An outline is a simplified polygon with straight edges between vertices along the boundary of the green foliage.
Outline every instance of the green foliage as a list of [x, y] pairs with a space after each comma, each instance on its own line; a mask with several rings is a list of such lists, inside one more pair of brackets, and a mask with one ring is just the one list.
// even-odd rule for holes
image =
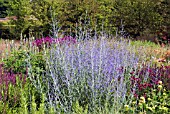
[[34, 0], [30, 3], [33, 11], [31, 14], [35, 19], [35, 23], [34, 24], [30, 29], [34, 32], [41, 33], [47, 35], [49, 34], [50, 28], [51, 19], [50, 6], [53, 4], [51, 4], [45, 0]]
[[156, 5], [154, 4], [156, 3], [151, 0], [119, 0], [121, 1], [117, 1], [116, 4], [117, 13], [118, 13], [117, 19], [122, 19], [124, 23], [123, 23], [125, 27], [125, 30], [132, 35], [142, 34], [146, 29], [148, 29], [152, 31], [154, 31], [155, 27], [158, 27], [157, 23], [160, 23], [161, 19], [162, 18], [159, 13], [155, 11]]
[[76, 32], [78, 22], [78, 24], [82, 23], [83, 28], [85, 25], [93, 31], [96, 30], [98, 31], [103, 30], [107, 31], [109, 33], [115, 34], [116, 29], [120, 29], [121, 24], [123, 24], [125, 31], [126, 31], [135, 38], [138, 35], [143, 35], [145, 31], [153, 33], [162, 26], [169, 26], [169, 20], [170, 14], [169, 9], [170, 3], [166, 0], [158, 1], [160, 0], [113, 0], [115, 1], [107, 0], [96, 0], [98, 1], [90, 0], [82, 0], [84, 1], [76, 0], [71, 0], [73, 1], [67, 0], [35, 0], [31, 1], [25, 0], [15, 0], [13, 1], [9, 1], [8, 6], [8, 10], [7, 12], [9, 16], [16, 16], [18, 20], [12, 20], [11, 23], [16, 25], [14, 33], [19, 37], [23, 37], [22, 33], [23, 34], [27, 34], [32, 31], [36, 37], [40, 37], [40, 34], [46, 36], [50, 33], [50, 29], [53, 29], [52, 23], [55, 24], [54, 21], [55, 20], [59, 21], [59, 24], [64, 32], [70, 34], [70, 30], [74, 35]]
[[31, 7], [30, 1], [26, 0], [12, 0], [14, 1], [9, 1], [8, 6], [9, 4], [8, 8], [8, 12], [7, 10], [9, 16], [16, 16], [16, 19], [12, 19], [11, 22], [12, 24], [16, 25], [15, 27], [15, 31], [14, 31], [16, 35], [17, 38], [21, 38], [23, 37], [22, 35], [31, 25], [33, 23], [31, 19], [30, 18], [31, 14], [33, 10]]
[[148, 41], [132, 41], [130, 42], [132, 46], [141, 47], [139, 46], [152, 47], [153, 49], [156, 48], [154, 49], [159, 48], [160, 48], [160, 46], [152, 42]]
[[82, 109], [84, 108], [80, 106], [78, 101], [76, 101], [73, 105], [73, 114], [88, 114], [88, 106], [85, 107], [85, 109]]
[[2, 110], [0, 110], [0, 114], [1, 113], [8, 113], [6, 114], [16, 113], [21, 104], [20, 105], [21, 100], [20, 98], [22, 95], [23, 94], [21, 90], [24, 89], [25, 89], [25, 92], [29, 92], [27, 91], [26, 91], [28, 87], [27, 84], [28, 86], [27, 82], [24, 82], [23, 78], [21, 81], [18, 76], [17, 78], [16, 76], [16, 84], [9, 83], [8, 86], [4, 84], [2, 84], [0, 85], [1, 91], [0, 91], [1, 93], [0, 94], [2, 95], [0, 101], [0, 109], [2, 108]]
[[[115, 28], [114, 24], [115, 22], [115, 18], [113, 18], [114, 8], [114, 3], [115, 2], [106, 0], [100, 1], [88, 0], [80, 1], [75, 0], [71, 1], [66, 1], [63, 7], [65, 8], [61, 9], [62, 12], [58, 19], [62, 26], [62, 30], [63, 28], [69, 35], [70, 33], [70, 29], [71, 27], [71, 32], [75, 33], [77, 31], [82, 31], [82, 29], [86, 28], [91, 29], [92, 32], [96, 30], [98, 32], [102, 30], [103, 30], [109, 33], [110, 31], [113, 33], [115, 32]], [[81, 28], [77, 28], [77, 26], [79, 27]]]
[[22, 51], [14, 51], [10, 53], [12, 54], [5, 59], [4, 59], [3, 63], [4, 61], [5, 67], [6, 68], [9, 70], [12, 70], [15, 74], [19, 73], [23, 73], [26, 74], [26, 70], [27, 64], [25, 60], [26, 58], [26, 52]]
[[[19, 110], [21, 112], [25, 112], [23, 113], [28, 114], [28, 111], [27, 106], [28, 106], [27, 102], [27, 98], [24, 94], [25, 91], [21, 90], [21, 106]], [[28, 91], [28, 90], [27, 89], [27, 91]]]
[[164, 114], [169, 112], [170, 110], [169, 111], [170, 104], [169, 106], [170, 102], [170, 91], [165, 90], [162, 84], [158, 84], [157, 87], [156, 87], [150, 91], [147, 92], [147, 96], [148, 96], [147, 98], [143, 97], [143, 96], [138, 99], [134, 99], [132, 103], [124, 105], [124, 113], [144, 113], [151, 114], [149, 113], [156, 114]]
[[26, 74], [27, 72], [27, 70], [28, 64], [26, 60], [28, 57], [28, 55], [27, 57], [28, 53], [31, 58], [30, 59], [30, 63], [32, 67], [32, 71], [33, 73], [39, 75], [37, 74], [41, 75], [44, 72], [45, 68], [45, 60], [43, 59], [43, 55], [40, 53], [34, 54], [27, 52], [23, 50], [17, 50], [19, 51], [13, 50], [10, 55], [11, 56], [9, 56], [5, 59], [3, 61], [5, 65], [5, 68], [9, 70], [12, 70], [15, 74], [20, 73]]
[[6, 4], [7, 1], [3, 0], [0, 0], [0, 18], [2, 18], [6, 17], [7, 13], [6, 12], [7, 9]]
[[[0, 113], [13, 114], [30, 114], [28, 113], [35, 114], [45, 114], [45, 98], [44, 94], [41, 94], [40, 97], [41, 99], [38, 103], [36, 100], [35, 95], [35, 90], [33, 88], [35, 87], [31, 86], [30, 80], [29, 82], [28, 78], [27, 81], [25, 85], [23, 87], [19, 81], [17, 84], [17, 86], [10, 86], [10, 88], [8, 92], [10, 92], [9, 94], [9, 98], [7, 98], [11, 100], [4, 101], [0, 100]], [[15, 101], [16, 99], [15, 97], [17, 97], [17, 102]], [[13, 104], [13, 105], [11, 104], [12, 102]]]

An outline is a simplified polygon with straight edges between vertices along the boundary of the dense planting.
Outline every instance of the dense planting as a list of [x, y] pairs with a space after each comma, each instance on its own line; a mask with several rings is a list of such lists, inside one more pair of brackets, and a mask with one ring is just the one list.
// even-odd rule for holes
[[124, 71], [121, 66], [128, 68], [133, 68], [137, 67], [138, 58], [134, 54], [133, 52], [130, 52], [126, 49], [127, 43], [122, 41], [121, 43], [115, 42], [110, 48], [108, 45], [108, 41], [103, 39], [99, 41], [85, 41], [81, 43], [78, 43], [74, 45], [69, 45], [59, 46], [55, 47], [50, 50], [50, 56], [48, 60], [47, 58], [48, 68], [49, 68], [47, 73], [49, 82], [48, 81], [50, 88], [49, 93], [49, 97], [52, 103], [61, 107], [56, 110], [60, 110], [63, 108], [64, 111], [71, 111], [72, 106], [77, 100], [80, 104], [80, 106], [88, 106], [89, 110], [93, 111], [96, 108], [100, 109], [104, 109], [106, 104], [110, 107], [119, 108], [112, 105], [115, 104], [120, 104], [120, 108], [122, 106], [126, 99], [127, 83], [129, 82], [128, 77], [125, 77]]
[[89, 38], [94, 40], [79, 40], [70, 36], [66, 36], [62, 38], [54, 38], [46, 37], [27, 42], [21, 42], [22, 46], [18, 50], [14, 49], [2, 60], [3, 63], [0, 67], [0, 86], [1, 90], [0, 95], [1, 95], [0, 104], [1, 113], [34, 113], [72, 113], [79, 113], [83, 114], [92, 113], [99, 113], [103, 114], [108, 113], [151, 113], [165, 113], [169, 112], [170, 92], [169, 77], [170, 71], [169, 66], [158, 66], [152, 63], [152, 60], [145, 62], [143, 57], [147, 55], [140, 56], [140, 52], [135, 51], [141, 49], [136, 47], [131, 41], [120, 39], [107, 39], [108, 36], [103, 35], [91, 38]]
[[[169, 22], [169, 0], [91, 0], [5, 0], [0, 0], [0, 9], [2, 9], [0, 17], [6, 17], [0, 20], [0, 38], [9, 39], [21, 39], [17, 41], [8, 42], [6, 39], [4, 44], [0, 46], [0, 114], [98, 114], [168, 114], [170, 111], [170, 51], [168, 46], [170, 42]], [[151, 42], [135, 41], [133, 40], [142, 38], [156, 42], [157, 44]]]
[[[99, 33], [104, 28], [106, 32], [114, 34], [119, 31], [132, 36], [134, 38], [140, 36], [144, 36], [149, 33], [150, 34], [156, 34], [156, 31], [163, 27], [163, 26], [168, 27], [166, 31], [169, 32], [170, 18], [170, 4], [169, 0], [95, 0], [97, 1], [91, 0], [80, 1], [78, 0], [30, 0], [17, 0], [13, 1], [9, 0], [0, 0], [0, 8], [1, 10], [0, 17], [5, 17], [0, 20], [0, 27], [2, 34], [0, 31], [0, 37], [3, 38], [10, 38], [8, 39], [14, 38], [18, 39], [26, 34], [28, 36], [31, 31], [36, 38], [42, 35], [42, 32], [45, 36], [49, 35], [51, 27], [51, 23], [56, 23], [56, 19], [58, 21], [61, 28], [61, 32], [66, 32], [64, 33], [70, 34], [70, 30], [73, 34], [80, 28], [76, 28], [78, 23], [81, 23], [83, 28], [87, 24], [88, 24], [87, 28], [91, 27], [92, 31], [96, 29]], [[169, 40], [160, 39], [164, 42]], [[121, 31], [124, 27], [125, 31]], [[123, 25], [121, 28], [121, 24]]]
[[24, 86], [26, 82], [27, 75], [23, 75], [20, 73], [15, 74], [12, 70], [7, 70], [4, 68], [4, 64], [0, 64], [0, 91], [1, 89], [0, 96], [0, 113], [6, 113], [8, 109], [8, 105], [10, 107], [16, 107], [20, 106], [19, 101], [20, 103], [20, 99], [21, 93], [19, 92], [20, 88]]

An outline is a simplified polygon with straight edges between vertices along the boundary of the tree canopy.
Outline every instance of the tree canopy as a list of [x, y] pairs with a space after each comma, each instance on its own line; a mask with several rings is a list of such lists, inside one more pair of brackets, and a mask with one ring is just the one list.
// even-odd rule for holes
[[137, 35], [143, 35], [146, 31], [149, 33], [153, 33], [160, 29], [160, 27], [165, 26], [170, 26], [170, 4], [169, 0], [29, 0], [0, 0], [0, 17], [11, 16], [16, 16], [18, 20], [12, 20], [11, 23], [15, 25], [14, 31], [19, 35], [23, 34], [27, 31], [30, 30], [35, 32], [42, 33], [42, 35], [49, 35], [52, 28], [51, 24], [54, 22], [54, 19], [58, 21], [63, 31], [70, 31], [75, 32], [77, 25], [81, 23], [88, 25], [91, 29], [95, 29], [98, 31], [105, 29], [113, 34], [117, 33], [115, 31], [120, 29], [123, 24], [124, 30], [134, 37]]

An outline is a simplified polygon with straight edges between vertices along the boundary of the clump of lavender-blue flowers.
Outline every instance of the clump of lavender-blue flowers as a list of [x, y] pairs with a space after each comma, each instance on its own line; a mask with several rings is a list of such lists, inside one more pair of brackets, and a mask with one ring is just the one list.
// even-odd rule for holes
[[[74, 103], [78, 101], [79, 105], [83, 107], [88, 106], [88, 110], [92, 111], [96, 109], [103, 109], [107, 107], [114, 108], [115, 110], [121, 107], [126, 100], [127, 84], [129, 81], [129, 77], [125, 75], [125, 71], [121, 68], [133, 68], [137, 67], [138, 59], [135, 55], [135, 53], [131, 52], [128, 48], [129, 43], [125, 41], [113, 42], [110, 46], [110, 41], [104, 38], [99, 39], [101, 40], [92, 40], [80, 42], [77, 42], [76, 45], [66, 45], [61, 48], [60, 46], [52, 47], [49, 53], [49, 58], [47, 58], [47, 68], [48, 66], [46, 80], [48, 84], [48, 89], [47, 96], [51, 106], [55, 106], [56, 110], [61, 111], [67, 112], [72, 110]], [[119, 106], [115, 104], [121, 105]]]

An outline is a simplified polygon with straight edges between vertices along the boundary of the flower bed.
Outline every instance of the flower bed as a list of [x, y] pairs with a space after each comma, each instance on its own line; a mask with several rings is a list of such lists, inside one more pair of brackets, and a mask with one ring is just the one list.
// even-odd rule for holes
[[[7, 94], [8, 92], [7, 102], [1, 99], [0, 102], [0, 113], [14, 113], [18, 112], [23, 113], [77, 113], [85, 114], [90, 113], [99, 113], [103, 114], [108, 113], [157, 113], [155, 112], [164, 113], [170, 111], [169, 101], [170, 103], [169, 94], [170, 87], [169, 82], [170, 66], [163, 66], [159, 67], [152, 64], [151, 61], [144, 64], [138, 64], [146, 61], [141, 61], [140, 54], [136, 54], [135, 47], [131, 45], [130, 41], [120, 40], [109, 40], [103, 37], [99, 39], [79, 41], [69, 36], [56, 39], [48, 37], [37, 39], [24, 45], [29, 45], [27, 49], [21, 47], [19, 50], [13, 50], [10, 55], [3, 59], [4, 66], [0, 66], [1, 75], [0, 84], [8, 82], [10, 89], [6, 89]], [[24, 78], [24, 85], [21, 81], [16, 81], [16, 74], [24, 76], [27, 75], [27, 78]], [[17, 101], [15, 101], [15, 94], [17, 95]], [[41, 50], [36, 51], [36, 46]], [[2, 91], [1, 96], [5, 94]]]

